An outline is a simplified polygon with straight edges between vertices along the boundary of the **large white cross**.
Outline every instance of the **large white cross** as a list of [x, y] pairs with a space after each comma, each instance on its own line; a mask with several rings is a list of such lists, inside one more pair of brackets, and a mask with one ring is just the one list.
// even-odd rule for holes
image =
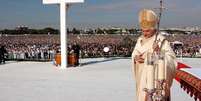
[[67, 4], [78, 3], [82, 3], [85, 1], [83, 0], [43, 0], [43, 4], [60, 4], [60, 35], [61, 51], [61, 68], [64, 69], [67, 67], [67, 33], [66, 28], [67, 30], [66, 25], [66, 12], [68, 8], [69, 5], [65, 5]]

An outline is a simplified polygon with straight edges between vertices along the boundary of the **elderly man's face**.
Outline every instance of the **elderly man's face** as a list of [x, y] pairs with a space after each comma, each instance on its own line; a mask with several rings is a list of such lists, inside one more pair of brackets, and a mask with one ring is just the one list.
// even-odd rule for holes
[[142, 32], [145, 38], [148, 38], [154, 35], [156, 31], [155, 29], [142, 29]]

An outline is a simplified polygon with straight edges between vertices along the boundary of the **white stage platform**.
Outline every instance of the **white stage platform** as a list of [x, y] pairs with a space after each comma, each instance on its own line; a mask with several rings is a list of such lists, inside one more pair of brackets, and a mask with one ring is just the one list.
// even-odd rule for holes
[[196, 77], [200, 79], [201, 79], [201, 68], [186, 68], [184, 69], [180, 69], [182, 70], [190, 74], [191, 74]]
[[[73, 68], [69, 68], [64, 70], [59, 69], [50, 62], [11, 62], [5, 65], [0, 65], [0, 101], [135, 101], [135, 83], [132, 77], [133, 75], [131, 69], [131, 59], [106, 59], [100, 58], [98, 59], [85, 59], [81, 61], [84, 65], [80, 67]], [[174, 81], [172, 89], [172, 101], [195, 101], [187, 94], [181, 89], [178, 82]]]

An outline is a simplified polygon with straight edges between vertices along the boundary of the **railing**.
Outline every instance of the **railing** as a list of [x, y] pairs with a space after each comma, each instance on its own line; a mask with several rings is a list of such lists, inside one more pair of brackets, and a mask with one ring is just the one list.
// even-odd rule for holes
[[195, 101], [199, 101], [197, 100], [201, 101], [201, 80], [198, 78], [186, 72], [181, 70], [177, 70], [176, 73], [176, 77], [180, 79], [179, 81], [181, 85], [181, 89], [182, 87], [184, 91], [185, 91], [192, 97], [194, 96]]

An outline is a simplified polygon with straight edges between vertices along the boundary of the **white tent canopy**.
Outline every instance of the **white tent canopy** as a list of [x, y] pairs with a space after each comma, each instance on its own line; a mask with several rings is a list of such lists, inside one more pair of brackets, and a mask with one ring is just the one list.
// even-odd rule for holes
[[177, 41], [171, 42], [173, 45], [183, 45], [183, 42]]
[[163, 32], [159, 32], [163, 35], [169, 36], [170, 34], [166, 32], [162, 31]]

